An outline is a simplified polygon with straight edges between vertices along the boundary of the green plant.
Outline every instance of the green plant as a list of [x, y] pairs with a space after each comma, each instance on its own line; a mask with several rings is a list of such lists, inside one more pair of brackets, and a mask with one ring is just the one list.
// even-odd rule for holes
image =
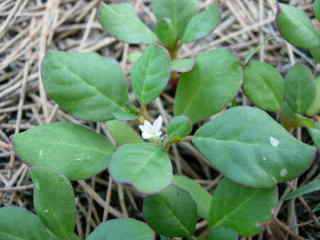
[[[264, 111], [255, 107], [241, 106], [232, 107], [225, 111], [240, 90], [243, 80], [245, 92], [254, 104], [261, 109], [282, 114], [282, 123], [289, 129], [304, 125], [314, 127], [312, 119], [306, 118], [304, 114], [314, 115], [318, 111], [316, 85], [310, 70], [302, 65], [296, 65], [289, 71], [286, 82], [276, 69], [265, 63], [253, 61], [246, 65], [227, 49], [218, 49], [201, 53], [194, 59], [178, 59], [178, 51], [182, 44], [198, 40], [211, 32], [219, 23], [219, 8], [214, 4], [199, 14], [196, 0], [152, 0], [152, 7], [157, 18], [156, 26], [153, 32], [135, 15], [133, 7], [129, 4], [101, 5], [100, 20], [104, 28], [119, 39], [132, 44], [149, 44], [132, 68], [131, 75], [132, 88], [139, 104], [128, 99], [128, 84], [118, 63], [114, 59], [105, 58], [93, 53], [69, 53], [54, 51], [48, 53], [43, 64], [43, 81], [49, 96], [64, 110], [83, 120], [105, 122], [116, 144], [83, 126], [63, 122], [43, 125], [14, 136], [14, 144], [17, 154], [32, 167], [31, 175], [35, 186], [34, 204], [38, 217], [20, 208], [0, 208], [0, 237], [7, 239], [22, 239], [26, 240], [43, 239], [79, 239], [74, 233], [76, 208], [70, 180], [86, 179], [108, 169], [111, 175], [117, 182], [131, 185], [145, 196], [143, 207], [144, 217], [151, 227], [134, 219], [120, 219], [108, 221], [100, 226], [89, 236], [87, 240], [154, 239], [153, 229], [165, 238], [182, 237], [189, 239], [236, 239], [237, 235], [250, 236], [260, 233], [272, 218], [272, 211], [278, 204], [277, 184], [295, 179], [308, 169], [315, 157], [316, 148], [297, 139]], [[193, 180], [183, 176], [174, 176], [174, 170], [169, 156], [173, 145], [191, 141], [210, 164], [225, 176], [212, 195]], [[173, 109], [173, 118], [163, 127], [163, 121], [169, 116], [157, 116], [149, 111], [149, 104], [158, 98], [172, 80], [177, 86]], [[199, 217], [208, 220], [208, 229], [200, 236], [196, 236], [195, 229]], [[216, 116], [198, 128], [199, 124], [216, 114]], [[23, 222], [17, 231], [16, 221]], [[142, 132], [142, 139], [136, 131], [137, 127]], [[313, 129], [315, 139], [320, 135]], [[289, 120], [299, 124], [288, 124]], [[24, 225], [25, 218], [29, 223]]]

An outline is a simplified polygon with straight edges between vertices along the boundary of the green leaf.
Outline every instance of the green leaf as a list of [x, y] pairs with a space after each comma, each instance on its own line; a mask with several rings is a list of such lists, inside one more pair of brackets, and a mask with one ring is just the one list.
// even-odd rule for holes
[[108, 167], [109, 162], [114, 149], [112, 145], [108, 139], [84, 127], [69, 123], [62, 122], [58, 123], [43, 125], [14, 136], [13, 140], [16, 152], [21, 158], [29, 164], [36, 167], [42, 167], [54, 170], [63, 174], [70, 179], [73, 180], [85, 179], [95, 175]]
[[146, 219], [149, 225], [158, 233], [165, 236], [170, 237], [184, 237], [191, 236], [195, 230], [197, 219], [197, 208], [195, 203], [189, 193], [177, 187], [172, 185], [162, 191], [161, 193], [147, 197], [144, 201], [143, 208], [143, 212]]
[[45, 86], [49, 96], [60, 105], [60, 107], [79, 118], [86, 120], [98, 121], [114, 119], [116, 114], [125, 113], [128, 111], [125, 107], [128, 101], [128, 86], [121, 69], [118, 63], [111, 59], [102, 57], [94, 53], [69, 53], [54, 51], [50, 51], [45, 58], [43, 65], [43, 71], [42, 73]]
[[320, 48], [313, 48], [309, 49], [310, 52], [315, 61], [315, 62], [319, 63], [320, 61]]
[[117, 120], [107, 121], [107, 127], [115, 141], [116, 141], [117, 145], [132, 144], [137, 143], [141, 143], [143, 142], [141, 138], [136, 132], [133, 128], [130, 127], [127, 123], [120, 121]]
[[319, 77], [314, 80], [315, 89], [316, 93], [312, 104], [309, 107], [306, 113], [308, 114], [306, 115], [312, 116], [318, 114], [320, 111], [320, 77]]
[[142, 222], [133, 219], [125, 218], [117, 219], [111, 220], [100, 225], [96, 228], [94, 232], [90, 234], [87, 240], [124, 240], [128, 239], [133, 240], [154, 240], [155, 236], [152, 230], [147, 225]]
[[100, 11], [100, 21], [104, 29], [109, 32], [117, 38], [128, 43], [138, 44], [139, 43], [153, 43], [157, 41], [157, 37], [137, 16], [134, 8], [131, 4], [125, 3], [121, 3], [119, 4], [102, 4]]
[[0, 239], [3, 240], [59, 240], [51, 234], [41, 222], [39, 218], [35, 215], [22, 208], [14, 207], [4, 207], [0, 209]]
[[297, 64], [291, 68], [288, 73], [286, 77], [285, 86], [285, 100], [290, 108], [295, 112], [302, 114], [306, 112], [313, 103], [316, 95], [316, 87], [313, 75], [310, 69], [305, 66], [301, 64]]
[[177, 33], [177, 39], [181, 39], [187, 25], [192, 18], [197, 13], [198, 9], [197, 4], [198, 6], [198, 0], [151, 0], [152, 9], [156, 16], [159, 22], [163, 19], [169, 19], [172, 23], [173, 27]]
[[216, 227], [212, 229], [210, 229], [209, 233], [208, 240], [238, 240], [238, 234], [232, 230], [228, 228], [222, 227]]
[[298, 47], [309, 49], [312, 48], [320, 47], [320, 38], [319, 34], [313, 25], [307, 14], [304, 11], [292, 6], [284, 4], [280, 4], [280, 11], [277, 17], [276, 21], [282, 36], [292, 44]]
[[197, 205], [198, 215], [203, 218], [208, 219], [209, 212], [211, 201], [211, 197], [209, 193], [195, 181], [191, 179], [184, 176], [174, 176], [174, 183], [175, 185], [189, 193]]
[[315, 0], [314, 3], [314, 12], [317, 19], [320, 20], [320, 0]]
[[300, 187], [294, 191], [288, 194], [285, 199], [287, 200], [291, 200], [296, 198], [304, 196], [304, 195], [318, 191], [320, 191], [320, 180], [318, 179], [317, 179], [313, 181], [301, 187]]
[[176, 116], [178, 117], [174, 117], [170, 122], [168, 126], [167, 132], [168, 136], [168, 141], [172, 142], [173, 141], [178, 141], [182, 139], [190, 134], [192, 130], [192, 124], [191, 120], [188, 117], [184, 116]]
[[177, 44], [177, 32], [171, 20], [172, 19], [164, 18], [159, 21], [158, 22], [155, 29], [155, 33], [156, 33], [161, 42], [166, 48], [174, 50]]
[[219, 6], [216, 4], [211, 4], [208, 8], [207, 10], [201, 12], [192, 18], [188, 24], [184, 33], [182, 40], [183, 43], [189, 43], [200, 39], [210, 34], [216, 27], [220, 22], [220, 13]]
[[33, 168], [31, 174], [35, 186], [34, 191], [34, 205], [38, 215], [51, 232], [52, 232], [58, 237], [62, 239], [69, 240], [74, 233], [74, 229], [76, 224], [76, 214], [75, 197], [73, 191], [72, 185], [66, 177], [51, 170], [42, 168]]
[[242, 69], [239, 61], [229, 50], [223, 49], [217, 49], [206, 53], [202, 53], [197, 57], [195, 67], [191, 72], [182, 74], [181, 80], [177, 90], [174, 109], [175, 115], [187, 115], [194, 123], [207, 118], [223, 109], [236, 95], [240, 88], [243, 77]]
[[110, 171], [112, 176], [117, 182], [131, 184], [139, 191], [143, 193], [153, 193], [161, 191], [171, 183], [173, 176], [171, 162], [167, 153], [159, 146], [150, 143], [144, 143], [142, 144], [130, 144], [121, 146], [113, 155], [110, 166]]
[[269, 64], [257, 61], [253, 61], [245, 68], [244, 79], [244, 89], [247, 95], [251, 100], [254, 104], [261, 108], [266, 110], [275, 112], [279, 111], [283, 103], [284, 95], [284, 80], [278, 70]]
[[151, 102], [159, 96], [161, 92], [165, 89], [170, 78], [171, 61], [168, 52], [164, 48], [154, 45], [147, 48], [139, 59], [134, 65], [131, 73], [132, 77], [133, 90], [143, 104], [147, 104]]
[[320, 123], [318, 122], [316, 122], [313, 128], [310, 128], [308, 129], [313, 141], [315, 146], [318, 148], [320, 148]]
[[195, 63], [194, 59], [176, 59], [171, 62], [171, 70], [174, 71], [181, 73], [183, 73], [190, 72], [193, 68], [195, 64]]
[[227, 177], [236, 182], [248, 186], [262, 188], [269, 188], [274, 186], [280, 182], [285, 182], [293, 179], [300, 175], [310, 166], [315, 154], [315, 148], [300, 142], [287, 132], [281, 125], [276, 122], [266, 113], [256, 108], [248, 107], [234, 107], [214, 119], [199, 129], [193, 139], [193, 142], [202, 154], [221, 172]]
[[225, 178], [219, 184], [213, 196], [211, 206], [209, 224], [214, 227], [224, 226], [234, 230], [243, 236], [252, 236], [262, 231], [262, 227], [264, 224], [272, 219], [272, 210], [277, 206], [278, 198], [277, 188], [265, 189], [260, 189], [248, 188], [237, 184]]

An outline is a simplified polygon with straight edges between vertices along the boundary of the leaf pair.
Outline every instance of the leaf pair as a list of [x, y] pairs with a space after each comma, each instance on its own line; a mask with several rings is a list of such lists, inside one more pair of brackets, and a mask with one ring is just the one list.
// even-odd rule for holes
[[278, 70], [269, 64], [257, 61], [253, 61], [245, 68], [244, 89], [247, 95], [256, 106], [269, 111], [280, 112], [293, 120], [300, 121], [301, 123], [302, 118], [301, 114], [306, 114], [310, 116], [317, 114], [320, 110], [320, 104], [319, 100], [320, 96], [320, 79], [318, 78], [315, 80], [309, 68], [301, 64], [297, 64], [290, 69], [285, 79], [281, 75]]
[[149, 196], [144, 200], [143, 213], [147, 221], [156, 232], [164, 236], [171, 237], [189, 237], [193, 235], [198, 217], [203, 217], [209, 221], [209, 226], [212, 230], [208, 239], [221, 237], [221, 239], [237, 239], [237, 233], [243, 236], [251, 236], [263, 231], [263, 225], [272, 219], [272, 209], [277, 206], [278, 198], [277, 188], [275, 187], [268, 189], [257, 189], [245, 187], [235, 183], [227, 179], [222, 179], [212, 197], [198, 184], [192, 180], [182, 176], [175, 176], [174, 181], [174, 185], [168, 187], [156, 195]]
[[219, 22], [220, 15], [217, 5], [212, 5], [206, 10], [197, 15], [197, 11], [198, 0], [169, 0], [154, 0], [151, 2], [152, 8], [158, 20], [157, 25], [155, 29], [155, 33], [150, 30], [137, 16], [134, 9], [131, 4], [124, 3], [122, 4], [103, 4], [100, 11], [100, 20], [105, 30], [109, 32], [121, 40], [130, 43], [156, 43], [158, 39], [161, 41], [164, 46], [170, 49], [175, 48], [178, 41], [182, 39], [183, 43], [191, 42], [201, 38], [209, 34], [216, 26]]
[[197, 0], [152, 0], [152, 8], [158, 20], [156, 28], [156, 33], [163, 44], [170, 49], [175, 48], [180, 41], [183, 43], [189, 43], [202, 38], [209, 34], [217, 26], [220, 21], [220, 14], [218, 6], [215, 4], [210, 5], [207, 9], [199, 13], [197, 8], [198, 2]]
[[320, 78], [315, 79], [310, 69], [302, 64], [295, 64], [289, 71], [286, 77], [285, 86], [285, 97], [284, 102], [281, 113], [284, 120], [289, 120], [289, 126], [291, 125], [299, 127], [300, 126], [307, 126], [309, 127], [313, 125], [312, 121], [305, 118], [301, 115], [305, 115], [312, 116], [318, 114], [320, 111]]

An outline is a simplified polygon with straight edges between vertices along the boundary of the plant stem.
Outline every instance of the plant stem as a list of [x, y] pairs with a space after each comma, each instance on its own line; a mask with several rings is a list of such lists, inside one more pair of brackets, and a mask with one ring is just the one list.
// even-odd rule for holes
[[145, 105], [141, 104], [140, 111], [140, 115], [147, 120], [150, 121], [152, 120], [152, 117], [150, 116], [148, 111]]

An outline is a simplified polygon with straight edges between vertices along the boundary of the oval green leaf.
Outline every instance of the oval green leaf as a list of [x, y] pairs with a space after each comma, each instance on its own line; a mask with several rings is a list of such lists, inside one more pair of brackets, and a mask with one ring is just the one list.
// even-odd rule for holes
[[100, 21], [104, 29], [119, 39], [128, 43], [138, 44], [139, 43], [153, 43], [157, 41], [157, 37], [137, 16], [134, 8], [131, 4], [125, 3], [118, 4], [102, 4], [100, 10]]
[[220, 12], [219, 8], [217, 4], [211, 4], [207, 9], [201, 12], [192, 18], [188, 24], [184, 33], [182, 40], [183, 43], [189, 43], [200, 39], [208, 35], [216, 28], [220, 21]]
[[63, 122], [50, 124], [35, 127], [18, 135], [15, 135], [13, 141], [16, 152], [21, 158], [29, 164], [36, 167], [42, 167], [54, 170], [73, 180], [85, 179], [95, 175], [108, 167], [109, 162], [114, 149], [114, 148], [107, 138], [81, 126]]
[[156, 99], [165, 88], [170, 78], [171, 62], [170, 57], [167, 51], [163, 48], [156, 45], [154, 45], [147, 48], [139, 59], [134, 65], [131, 73], [132, 79], [132, 83], [134, 92], [138, 97], [143, 104], [147, 104], [151, 102]]
[[246, 68], [244, 74], [244, 89], [247, 95], [253, 103], [257, 106], [261, 108], [269, 111], [278, 112], [281, 108], [284, 98], [284, 80], [278, 70], [269, 64], [257, 61], [252, 61]]
[[277, 206], [278, 200], [277, 188], [265, 189], [260, 189], [248, 188], [237, 184], [227, 179], [222, 179], [213, 195], [210, 212], [210, 218], [209, 222], [211, 226], [216, 227], [224, 226], [234, 230], [243, 236], [251, 236], [263, 231], [263, 225], [272, 219], [272, 210]]
[[320, 47], [320, 35], [314, 27], [311, 21], [305, 12], [293, 6], [284, 4], [280, 4], [280, 9], [276, 21], [280, 31], [281, 35], [292, 44], [298, 47], [309, 49], [312, 48]]
[[260, 188], [269, 188], [274, 186], [280, 182], [285, 182], [293, 179], [302, 174], [310, 165], [315, 156], [315, 148], [300, 142], [287, 132], [281, 125], [276, 122], [266, 113], [256, 108], [248, 107], [235, 107], [216, 117], [216, 118], [199, 129], [193, 139], [193, 142], [202, 154], [220, 171], [227, 177], [238, 183], [248, 186]]
[[132, 219], [126, 218], [121, 219], [117, 219], [111, 220], [100, 225], [95, 229], [95, 231], [90, 234], [87, 240], [130, 240], [154, 240], [155, 236], [152, 230], [147, 225], [142, 222]]
[[139, 191], [143, 193], [152, 193], [159, 192], [171, 183], [173, 176], [171, 162], [167, 153], [160, 146], [149, 143], [144, 143], [142, 144], [129, 144], [121, 146], [113, 155], [110, 165], [110, 171], [113, 178], [120, 183], [131, 184]]
[[172, 142], [173, 141], [178, 141], [182, 139], [190, 134], [192, 130], [192, 123], [190, 119], [188, 117], [184, 116], [177, 116], [172, 119], [169, 124], [167, 130], [168, 137], [168, 141]]
[[203, 218], [208, 219], [210, 206], [211, 202], [211, 195], [202, 187], [195, 181], [187, 177], [183, 176], [175, 176], [174, 179], [174, 184], [180, 188], [188, 192], [196, 203], [198, 212], [198, 216], [202, 217]]
[[197, 219], [197, 208], [195, 203], [189, 193], [177, 187], [172, 185], [162, 191], [161, 193], [147, 197], [144, 201], [143, 208], [143, 212], [146, 219], [149, 225], [158, 233], [165, 236], [170, 237], [187, 237], [192, 235], [195, 230]]
[[22, 208], [14, 207], [4, 207], [0, 209], [0, 239], [3, 240], [59, 240], [51, 234], [41, 222], [39, 218], [35, 215]]
[[181, 39], [187, 25], [192, 18], [198, 11], [198, 0], [151, 0], [152, 9], [156, 16], [158, 21], [160, 21], [163, 19], [170, 19], [177, 35], [177, 39]]
[[51, 232], [52, 232], [58, 237], [62, 239], [68, 240], [72, 237], [76, 223], [76, 213], [75, 198], [72, 186], [68, 179], [64, 176], [54, 171], [43, 168], [33, 168], [31, 172], [32, 179], [35, 187], [34, 190], [34, 205], [38, 215]]
[[288, 73], [286, 77], [285, 86], [285, 100], [293, 112], [304, 114], [310, 108], [314, 101], [316, 96], [316, 87], [313, 75], [310, 69], [304, 65], [300, 64], [297, 64], [291, 68]]
[[107, 127], [115, 141], [116, 141], [117, 145], [132, 144], [138, 143], [142, 143], [143, 142], [141, 138], [133, 128], [131, 127], [126, 123], [118, 120], [107, 121]]
[[42, 73], [44, 84], [49, 96], [60, 105], [60, 107], [77, 117], [85, 120], [100, 121], [114, 119], [116, 115], [125, 114], [130, 115], [126, 107], [128, 100], [128, 86], [121, 69], [118, 63], [112, 59], [104, 58], [94, 53], [68, 53], [56, 51], [50, 51], [45, 58], [43, 65], [43, 71]]
[[202, 53], [196, 58], [196, 63], [192, 71], [187, 73], [183, 73], [177, 90], [174, 109], [175, 115], [187, 115], [194, 123], [207, 118], [223, 109], [236, 95], [240, 88], [243, 77], [242, 67], [238, 59], [227, 49], [217, 49], [206, 53]]

